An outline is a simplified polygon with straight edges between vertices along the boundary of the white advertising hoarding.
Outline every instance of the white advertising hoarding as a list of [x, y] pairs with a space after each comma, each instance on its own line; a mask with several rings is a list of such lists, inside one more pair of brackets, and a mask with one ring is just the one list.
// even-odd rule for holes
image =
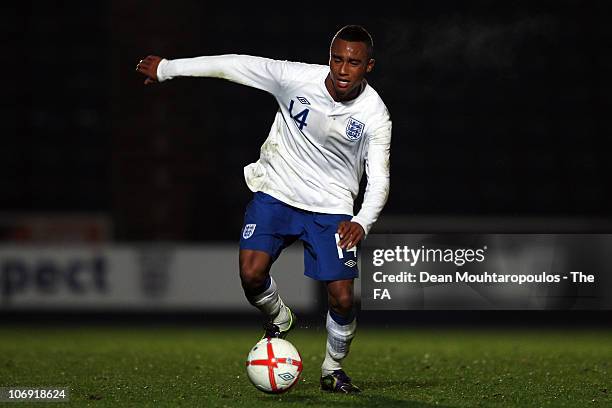
[[[251, 306], [244, 297], [238, 274], [238, 249], [236, 245], [228, 244], [193, 246], [169, 243], [150, 245], [73, 246], [38, 246], [6, 245], [0, 247], [0, 310], [38, 310], [59, 309], [66, 310], [153, 311], [194, 310], [232, 312], [252, 310]], [[272, 268], [272, 273], [279, 286], [282, 295], [294, 308], [304, 311], [315, 309], [317, 283], [303, 275], [303, 259], [301, 247], [286, 249]]]

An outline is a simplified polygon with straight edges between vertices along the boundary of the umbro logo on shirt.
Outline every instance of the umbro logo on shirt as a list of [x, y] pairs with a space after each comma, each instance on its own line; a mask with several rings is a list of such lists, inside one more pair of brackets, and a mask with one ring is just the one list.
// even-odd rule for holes
[[305, 105], [310, 105], [310, 103], [305, 97], [297, 96], [298, 101]]

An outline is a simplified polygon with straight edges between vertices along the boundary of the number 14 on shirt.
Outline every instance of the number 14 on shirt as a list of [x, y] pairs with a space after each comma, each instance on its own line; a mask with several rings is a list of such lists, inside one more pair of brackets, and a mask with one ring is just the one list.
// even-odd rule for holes
[[291, 100], [290, 103], [289, 108], [289, 112], [292, 118], [295, 120], [299, 127], [299, 131], [303, 129], [303, 127], [307, 126], [306, 120], [309, 112], [309, 109], [305, 109], [298, 113], [294, 116], [293, 114], [294, 100]]

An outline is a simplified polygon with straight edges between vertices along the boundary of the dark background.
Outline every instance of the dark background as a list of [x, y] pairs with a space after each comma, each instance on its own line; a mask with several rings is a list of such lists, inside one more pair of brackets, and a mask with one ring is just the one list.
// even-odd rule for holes
[[[374, 232], [567, 232], [612, 232], [612, 201], [607, 143], [611, 128], [610, 110], [612, 29], [609, 23], [610, 5], [593, 1], [403, 1], [401, 9], [377, 1], [363, 8], [355, 4], [328, 4], [325, 8], [302, 4], [272, 8], [257, 2], [247, 9], [234, 4], [223, 7], [199, 1], [112, 1], [92, 2], [18, 2], [0, 16], [4, 30], [2, 121], [4, 141], [0, 154], [0, 222], [42, 213], [45, 218], [80, 215], [99, 215], [111, 224], [108, 240], [209, 242], [238, 239], [244, 208], [251, 195], [242, 178], [242, 167], [256, 160], [277, 109], [274, 99], [263, 92], [217, 79], [181, 78], [156, 86], [144, 87], [135, 69], [138, 60], [151, 53], [173, 59], [233, 52], [326, 65], [331, 36], [345, 24], [363, 24], [374, 36], [377, 65], [369, 80], [390, 109], [393, 121], [391, 195]], [[378, 313], [361, 311], [361, 321], [376, 324], [426, 325], [453, 324], [609, 325], [609, 312], [547, 311], [431, 311]], [[154, 321], [201, 320], [201, 313], [160, 316]], [[102, 312], [97, 321], [119, 322], [122, 316]], [[81, 319], [79, 312], [60, 312], [61, 320]], [[6, 242], [22, 236], [11, 231], [0, 234]], [[150, 315], [134, 315], [127, 322], [150, 321]], [[2, 316], [22, 322], [23, 314], [8, 312]], [[325, 302], [312, 321], [320, 324]], [[231, 318], [252, 320], [252, 315]], [[55, 243], [52, 233], [45, 238]]]
[[609, 217], [612, 213], [607, 140], [610, 134], [610, 73], [612, 66], [609, 8], [604, 2], [553, 1], [457, 2], [408, 2], [401, 10], [379, 4], [308, 9], [217, 7], [198, 1], [166, 2], [22, 2], [1, 21], [14, 35], [4, 59], [3, 127], [7, 126], [0, 161], [0, 211], [7, 213], [104, 213], [112, 219], [115, 240], [236, 240], [245, 206], [251, 195], [242, 178], [242, 167], [256, 160], [277, 108], [274, 99], [266, 93], [217, 79], [183, 78], [148, 88], [134, 70], [138, 60], [151, 53], [172, 58], [228, 53], [240, 53], [326, 65], [330, 37], [346, 23], [363, 24], [374, 36], [377, 65], [369, 80], [389, 107], [393, 122], [391, 194], [383, 216], [466, 215]]

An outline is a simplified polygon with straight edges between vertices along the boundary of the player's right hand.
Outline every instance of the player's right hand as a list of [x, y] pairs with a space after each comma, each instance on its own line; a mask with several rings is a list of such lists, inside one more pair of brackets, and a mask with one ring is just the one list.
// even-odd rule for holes
[[149, 55], [143, 59], [138, 63], [136, 67], [136, 71], [141, 73], [146, 76], [144, 83], [146, 85], [152, 84], [158, 82], [157, 71], [158, 66], [162, 58], [158, 56], [153, 55]]

